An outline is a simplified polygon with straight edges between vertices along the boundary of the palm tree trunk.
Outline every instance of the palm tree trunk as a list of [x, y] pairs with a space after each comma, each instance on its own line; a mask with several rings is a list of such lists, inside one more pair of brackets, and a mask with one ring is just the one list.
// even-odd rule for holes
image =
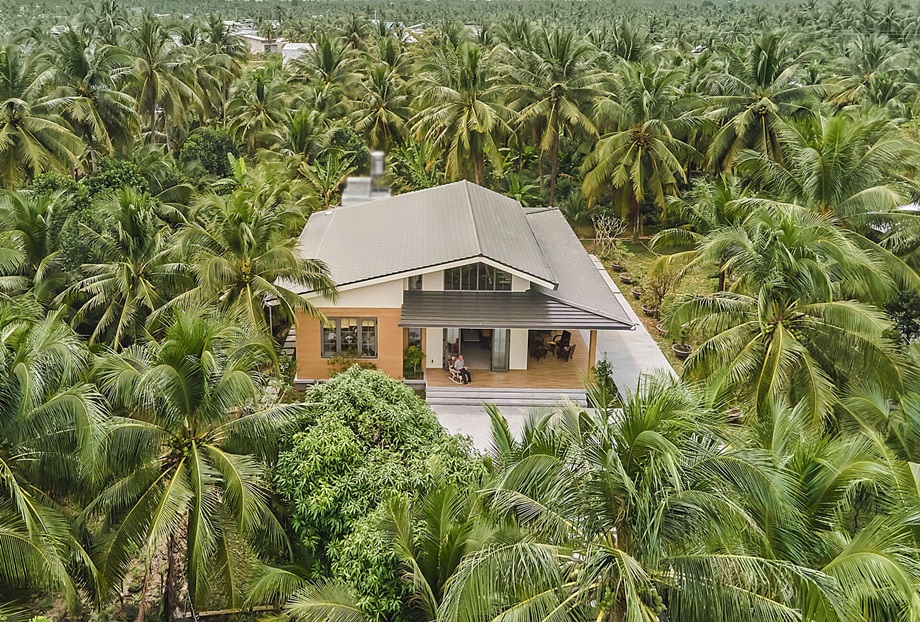
[[139, 601], [137, 622], [144, 622], [147, 609], [147, 598], [149, 586], [150, 574], [150, 561], [148, 560], [145, 568], [145, 572], [141, 591], [139, 597]]
[[558, 130], [554, 134], [550, 152], [550, 162], [551, 168], [550, 175], [549, 206], [555, 206], [556, 190], [558, 171], [558, 162], [559, 140]]
[[167, 547], [167, 570], [165, 582], [163, 599], [164, 603], [164, 618], [166, 622], [170, 622], [173, 618], [173, 614], [178, 605], [175, 584], [176, 565], [175, 552], [175, 536], [172, 532], [168, 538]]
[[478, 153], [474, 155], [473, 164], [474, 182], [478, 185], [482, 185], [484, 174], [484, 153]]

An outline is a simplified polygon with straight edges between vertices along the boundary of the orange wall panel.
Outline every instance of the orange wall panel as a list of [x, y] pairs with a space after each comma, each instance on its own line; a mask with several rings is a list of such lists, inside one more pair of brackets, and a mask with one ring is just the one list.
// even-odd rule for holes
[[[370, 360], [382, 371], [394, 378], [403, 378], [404, 330], [399, 324], [401, 313], [401, 308], [319, 308], [328, 317], [377, 318], [378, 357]], [[322, 357], [321, 322], [298, 312], [296, 331], [296, 378], [303, 380], [317, 380], [328, 379], [329, 375], [328, 359]]]

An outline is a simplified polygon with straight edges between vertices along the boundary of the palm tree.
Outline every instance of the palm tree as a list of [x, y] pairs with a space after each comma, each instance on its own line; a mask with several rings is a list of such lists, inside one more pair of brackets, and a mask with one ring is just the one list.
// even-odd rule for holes
[[688, 105], [688, 101], [678, 88], [684, 78], [683, 72], [650, 65], [627, 65], [615, 85], [613, 97], [598, 102], [596, 114], [602, 124], [609, 128], [583, 163], [584, 176], [583, 189], [590, 202], [594, 203], [606, 192], [614, 190], [624, 219], [628, 218], [633, 228], [634, 239], [638, 239], [641, 223], [641, 208], [648, 195], [661, 210], [666, 206], [667, 197], [678, 192], [678, 184], [686, 181], [686, 163], [693, 161], [699, 154], [681, 138], [696, 121], [680, 114]]
[[314, 317], [322, 317], [321, 311], [299, 294], [308, 291], [335, 298], [335, 287], [324, 264], [318, 260], [300, 257], [297, 250], [298, 234], [306, 223], [305, 213], [265, 180], [265, 170], [247, 172], [240, 159], [236, 164], [235, 177], [239, 187], [229, 196], [210, 195], [202, 198], [196, 212], [196, 218], [179, 231], [179, 245], [197, 281], [197, 286], [181, 298], [206, 302], [215, 301], [223, 309], [237, 313], [253, 327], [266, 330], [265, 305], [270, 297], [284, 319], [294, 323], [298, 312]]
[[84, 32], [70, 28], [51, 40], [49, 62], [55, 73], [54, 81], [58, 86], [53, 91], [55, 97], [65, 102], [62, 113], [86, 144], [90, 172], [94, 170], [97, 157], [114, 155], [116, 145], [132, 145], [137, 126], [136, 101], [118, 88], [129, 75], [130, 57], [124, 52], [111, 46], [95, 42]]
[[227, 105], [227, 113], [230, 118], [230, 129], [238, 140], [246, 144], [250, 151], [273, 144], [277, 140], [287, 113], [285, 85], [277, 79], [277, 67], [269, 66], [258, 68], [237, 85]]
[[870, 226], [898, 216], [890, 212], [908, 202], [908, 190], [902, 177], [920, 161], [920, 147], [914, 142], [905, 138], [889, 119], [878, 115], [868, 117], [844, 115], [816, 116], [787, 126], [778, 137], [785, 154], [782, 164], [759, 152], [745, 151], [740, 154], [736, 163], [739, 173], [745, 175], [756, 188], [838, 219], [865, 232]]
[[721, 432], [721, 413], [707, 404], [705, 391], [666, 379], [646, 378], [615, 417], [602, 408], [591, 414], [571, 405], [529, 418], [519, 439], [510, 433], [506, 420], [492, 413], [494, 481], [481, 492], [487, 514], [517, 527], [523, 535], [516, 540], [499, 540], [466, 557], [449, 583], [438, 614], [446, 619], [481, 621], [503, 618], [576, 620], [580, 619], [652, 621], [664, 617], [683, 620], [734, 619], [764, 620], [797, 619], [799, 602], [809, 602], [823, 614], [833, 613], [842, 598], [825, 574], [787, 561], [779, 562], [758, 553], [765, 550], [766, 533], [752, 528], [753, 521], [740, 501], [750, 494], [750, 484], [721, 477], [722, 471], [740, 470]]
[[381, 63], [370, 66], [360, 81], [355, 84], [355, 93], [350, 104], [351, 116], [357, 130], [367, 136], [371, 147], [388, 151], [389, 147], [403, 138], [407, 121], [412, 114], [410, 107], [410, 98], [406, 91], [406, 86], [401, 77], [387, 65]]
[[550, 163], [549, 200], [551, 206], [555, 204], [558, 173], [560, 139], [565, 134], [574, 137], [596, 135], [597, 131], [588, 114], [588, 109], [601, 94], [606, 77], [594, 64], [595, 50], [588, 42], [577, 37], [573, 30], [543, 27], [531, 39], [531, 48], [510, 51], [510, 73], [516, 77], [509, 87], [512, 105], [520, 112], [516, 123], [521, 127], [537, 127], [542, 134], [540, 142], [541, 153], [548, 154]]
[[784, 155], [778, 138], [784, 120], [808, 115], [810, 99], [824, 92], [820, 85], [803, 85], [797, 79], [797, 73], [810, 57], [808, 53], [795, 55], [792, 51], [791, 41], [778, 32], [766, 31], [750, 44], [746, 58], [739, 57], [732, 48], [726, 49], [727, 58], [724, 71], [712, 74], [709, 78], [707, 88], [711, 95], [709, 117], [723, 125], [711, 142], [707, 155], [708, 164], [713, 170], [730, 171], [742, 149], [752, 149], [780, 162]]
[[[668, 252], [657, 260], [653, 270], [668, 270], [672, 265], [689, 264], [697, 265], [694, 261], [705, 246], [706, 236], [722, 229], [739, 225], [747, 214], [741, 200], [743, 191], [737, 178], [722, 176], [717, 179], [698, 177], [685, 197], [669, 197], [666, 209], [667, 215], [679, 217], [685, 224], [663, 230], [653, 237], [650, 248], [657, 252]], [[724, 291], [727, 285], [725, 267], [718, 264], [718, 291]]]
[[201, 99], [193, 84], [185, 63], [187, 55], [185, 50], [175, 44], [163, 24], [152, 13], [144, 12], [138, 25], [129, 33], [128, 48], [133, 56], [131, 90], [140, 112], [147, 119], [149, 144], [156, 144], [160, 120], [163, 119], [163, 133], [169, 142], [170, 124], [182, 122], [185, 111], [192, 107], [201, 108]]
[[157, 215], [158, 205], [148, 194], [127, 186], [97, 204], [101, 225], [99, 232], [84, 223], [81, 232], [94, 252], [94, 262], [85, 264], [80, 268], [84, 276], [59, 297], [59, 301], [70, 300], [75, 304], [74, 326], [91, 325], [90, 343], [102, 342], [117, 350], [134, 342], [141, 334], [149, 316], [168, 300], [167, 287], [181, 277], [179, 265], [170, 261], [164, 223]]
[[[892, 267], [888, 256], [865, 247], [850, 233], [807, 208], [748, 198], [741, 203], [751, 213], [740, 225], [719, 229], [708, 235], [694, 262], [720, 265], [724, 273], [736, 277], [728, 291], [710, 295], [680, 295], [666, 319], [673, 335], [697, 334], [705, 341], [687, 360], [683, 372], [689, 378], [704, 378], [721, 373], [740, 397], [761, 408], [771, 400], [788, 399], [790, 404], [804, 401], [815, 418], [828, 415], [837, 398], [839, 389], [854, 381], [875, 382], [891, 391], [901, 387], [904, 379], [900, 358], [885, 334], [891, 324], [873, 303], [886, 300], [909, 271]], [[917, 287], [915, 274], [911, 287]]]
[[[107, 459], [115, 477], [84, 511], [86, 517], [103, 516], [105, 523], [98, 558], [102, 590], [112, 592], [138, 552], [145, 574], [140, 603], [139, 621], [144, 619], [151, 574], [151, 559], [158, 547], [165, 545], [169, 563], [164, 588], [165, 616], [171, 620], [181, 588], [176, 584], [181, 563], [190, 597], [195, 606], [202, 606], [212, 594], [221, 594], [228, 606], [240, 606], [242, 547], [256, 553], [287, 549], [285, 533], [269, 506], [269, 495], [265, 487], [263, 459], [274, 450], [274, 435], [291, 423], [304, 407], [299, 404], [266, 404], [263, 391], [267, 377], [259, 370], [274, 362], [274, 349], [267, 339], [230, 324], [226, 318], [199, 309], [182, 309], [170, 316], [162, 341], [133, 346], [120, 353], [103, 354], [95, 368], [100, 388], [119, 414], [107, 439]], [[175, 558], [182, 550], [182, 562]]]
[[344, 96], [357, 77], [357, 56], [354, 49], [348, 47], [338, 39], [323, 32], [317, 35], [314, 49], [302, 59], [295, 61], [295, 68], [315, 90], [315, 99], [318, 109], [329, 116], [337, 116], [343, 112]]
[[23, 49], [12, 43], [0, 45], [0, 184], [9, 189], [24, 181], [30, 180], [37, 174], [51, 170], [68, 171], [77, 165], [83, 148], [81, 142], [65, 124], [57, 112], [65, 102], [41, 97], [46, 78], [42, 70], [43, 61], [37, 51], [27, 55]]
[[[883, 95], [887, 90], [888, 82], [902, 77], [906, 58], [905, 50], [884, 35], [876, 34], [860, 34], [847, 47], [845, 56], [838, 61], [837, 73], [840, 77], [833, 85], [835, 91], [830, 100], [841, 107], [850, 104], [870, 103], [883, 106], [888, 100]], [[900, 96], [903, 88], [899, 88], [894, 90]]]
[[305, 106], [301, 106], [294, 111], [286, 113], [278, 130], [279, 137], [268, 153], [276, 157], [291, 158], [296, 162], [295, 168], [306, 162], [313, 161], [328, 150], [337, 130], [337, 126], [331, 123], [323, 113]]
[[496, 140], [501, 134], [510, 132], [511, 111], [503, 102], [502, 76], [488, 53], [474, 43], [464, 43], [457, 48], [439, 46], [421, 67], [413, 88], [419, 95], [417, 104], [419, 111], [412, 120], [416, 138], [428, 141], [446, 153], [446, 172], [449, 179], [458, 179], [470, 174], [474, 183], [483, 184], [485, 175], [485, 160], [487, 156], [497, 165], [501, 162]]
[[[417, 502], [411, 503], [401, 498], [393, 498], [386, 504], [386, 514], [381, 526], [385, 544], [392, 550], [402, 573], [402, 579], [410, 592], [409, 605], [410, 612], [426, 620], [435, 620], [446, 589], [465, 557], [477, 550], [500, 530], [484, 521], [476, 511], [477, 494], [462, 492], [453, 485], [442, 482], [436, 485]], [[285, 613], [298, 622], [316, 622], [345, 616], [352, 622], [368, 619], [361, 605], [347, 587], [333, 582], [311, 582], [291, 570], [271, 568], [264, 572], [251, 588], [248, 604], [285, 601]]]
[[79, 499], [77, 492], [89, 483], [84, 476], [93, 471], [102, 432], [103, 414], [98, 394], [83, 378], [89, 364], [89, 355], [81, 341], [62, 320], [58, 311], [42, 316], [39, 307], [23, 296], [15, 301], [0, 299], [0, 322], [4, 327], [0, 340], [0, 491], [0, 590], [6, 598], [12, 588], [43, 587], [63, 595], [75, 611], [80, 602], [79, 584], [69, 573], [74, 570], [95, 581], [94, 569], [65, 516], [61, 498]]
[[0, 199], [0, 221], [6, 226], [6, 233], [14, 248], [21, 254], [12, 269], [2, 271], [0, 290], [6, 291], [20, 291], [30, 290], [37, 301], [47, 304], [56, 294], [66, 278], [60, 266], [60, 234], [70, 214], [65, 193], [39, 194], [27, 191], [5, 193]]

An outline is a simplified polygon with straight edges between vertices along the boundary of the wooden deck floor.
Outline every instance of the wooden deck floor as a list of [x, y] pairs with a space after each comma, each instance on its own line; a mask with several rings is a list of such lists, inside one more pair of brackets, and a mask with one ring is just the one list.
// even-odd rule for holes
[[[584, 378], [588, 372], [588, 345], [577, 330], [572, 333], [572, 343], [577, 345], [574, 355], [567, 363], [550, 355], [539, 361], [529, 357], [527, 370], [512, 370], [505, 372], [495, 372], [477, 369], [472, 370], [473, 383], [469, 386], [479, 388], [516, 388], [579, 389], [584, 386]], [[440, 387], [460, 386], [451, 382], [447, 371], [435, 369], [426, 369], [426, 381], [429, 386]]]

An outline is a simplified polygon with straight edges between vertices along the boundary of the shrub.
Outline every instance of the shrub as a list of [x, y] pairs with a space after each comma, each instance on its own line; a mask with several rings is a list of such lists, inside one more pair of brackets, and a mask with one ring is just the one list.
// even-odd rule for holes
[[184, 164], [189, 165], [197, 162], [210, 174], [220, 178], [229, 177], [232, 171], [228, 153], [235, 157], [239, 155], [239, 150], [227, 131], [222, 128], [210, 128], [202, 127], [194, 130], [189, 134], [182, 146], [179, 156], [180, 161]]
[[100, 159], [96, 172], [85, 177], [82, 181], [92, 198], [103, 192], [120, 189], [126, 187], [132, 187], [144, 191], [149, 191], [149, 185], [137, 165], [132, 162], [107, 158]]
[[420, 370], [421, 365], [424, 358], [424, 354], [420, 347], [412, 345], [407, 347], [404, 353], [404, 367], [403, 371], [405, 379], [415, 379], [421, 377]]
[[330, 377], [343, 373], [354, 367], [358, 367], [364, 369], [377, 369], [376, 364], [371, 361], [359, 357], [357, 351], [351, 350], [347, 350], [330, 358], [327, 362]]
[[310, 390], [303, 400], [312, 405], [297, 432], [286, 439], [272, 478], [277, 492], [290, 507], [293, 530], [311, 554], [321, 574], [343, 581], [357, 594], [369, 619], [391, 617], [403, 606], [404, 589], [392, 551], [381, 538], [380, 522], [385, 502], [396, 495], [414, 500], [443, 479], [466, 490], [475, 485], [483, 471], [481, 460], [473, 454], [469, 440], [446, 433], [426, 403], [404, 384], [378, 371], [353, 368]]

